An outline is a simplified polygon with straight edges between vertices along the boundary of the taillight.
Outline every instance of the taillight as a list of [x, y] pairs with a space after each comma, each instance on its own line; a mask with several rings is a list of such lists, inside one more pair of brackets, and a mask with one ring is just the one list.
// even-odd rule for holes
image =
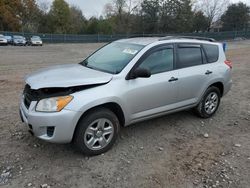
[[229, 60], [225, 60], [224, 63], [228, 66], [229, 66], [231, 70], [232, 68], [232, 62]]

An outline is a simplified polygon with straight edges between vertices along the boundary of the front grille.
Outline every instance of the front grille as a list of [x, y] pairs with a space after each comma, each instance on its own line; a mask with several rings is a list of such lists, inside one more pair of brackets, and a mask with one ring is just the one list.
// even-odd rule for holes
[[26, 84], [23, 92], [24, 98], [24, 106], [25, 104], [26, 108], [29, 108], [32, 101], [37, 101], [38, 99], [38, 92], [35, 90], [31, 89], [31, 87], [27, 84]]
[[24, 104], [28, 110], [29, 106], [30, 108], [31, 101], [29, 97], [27, 96], [29, 95], [24, 95]]

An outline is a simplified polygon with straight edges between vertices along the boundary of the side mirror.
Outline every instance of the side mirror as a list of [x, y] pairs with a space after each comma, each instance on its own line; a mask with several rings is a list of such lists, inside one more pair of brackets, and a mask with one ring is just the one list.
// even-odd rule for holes
[[151, 72], [147, 69], [143, 68], [137, 68], [133, 71], [132, 76], [132, 78], [135, 78], [133, 79], [138, 78], [149, 78], [151, 76]]

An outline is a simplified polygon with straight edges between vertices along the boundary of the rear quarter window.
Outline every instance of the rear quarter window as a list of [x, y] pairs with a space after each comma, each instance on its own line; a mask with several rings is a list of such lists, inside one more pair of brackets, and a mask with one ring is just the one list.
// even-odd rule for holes
[[189, 67], [193, 66], [200, 65], [202, 64], [202, 57], [201, 48], [199, 47], [194, 47], [186, 45], [185, 46], [179, 45], [179, 47], [177, 49], [177, 62], [176, 69]]
[[219, 56], [219, 49], [217, 45], [208, 44], [204, 44], [202, 45], [206, 55], [207, 61], [208, 63], [212, 63], [217, 61]]

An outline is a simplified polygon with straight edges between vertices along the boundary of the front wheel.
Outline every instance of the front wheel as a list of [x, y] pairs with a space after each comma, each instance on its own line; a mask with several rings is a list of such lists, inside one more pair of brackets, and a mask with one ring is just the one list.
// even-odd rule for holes
[[208, 118], [214, 115], [219, 107], [220, 101], [221, 96], [220, 91], [217, 87], [212, 86], [207, 89], [201, 100], [195, 109], [195, 110], [200, 117], [204, 118]]
[[113, 112], [107, 109], [103, 108], [98, 108], [100, 109], [93, 110], [80, 120], [77, 126], [74, 137], [74, 144], [79, 151], [87, 155], [98, 155], [107, 151], [112, 147], [117, 138], [120, 128], [119, 120]]

